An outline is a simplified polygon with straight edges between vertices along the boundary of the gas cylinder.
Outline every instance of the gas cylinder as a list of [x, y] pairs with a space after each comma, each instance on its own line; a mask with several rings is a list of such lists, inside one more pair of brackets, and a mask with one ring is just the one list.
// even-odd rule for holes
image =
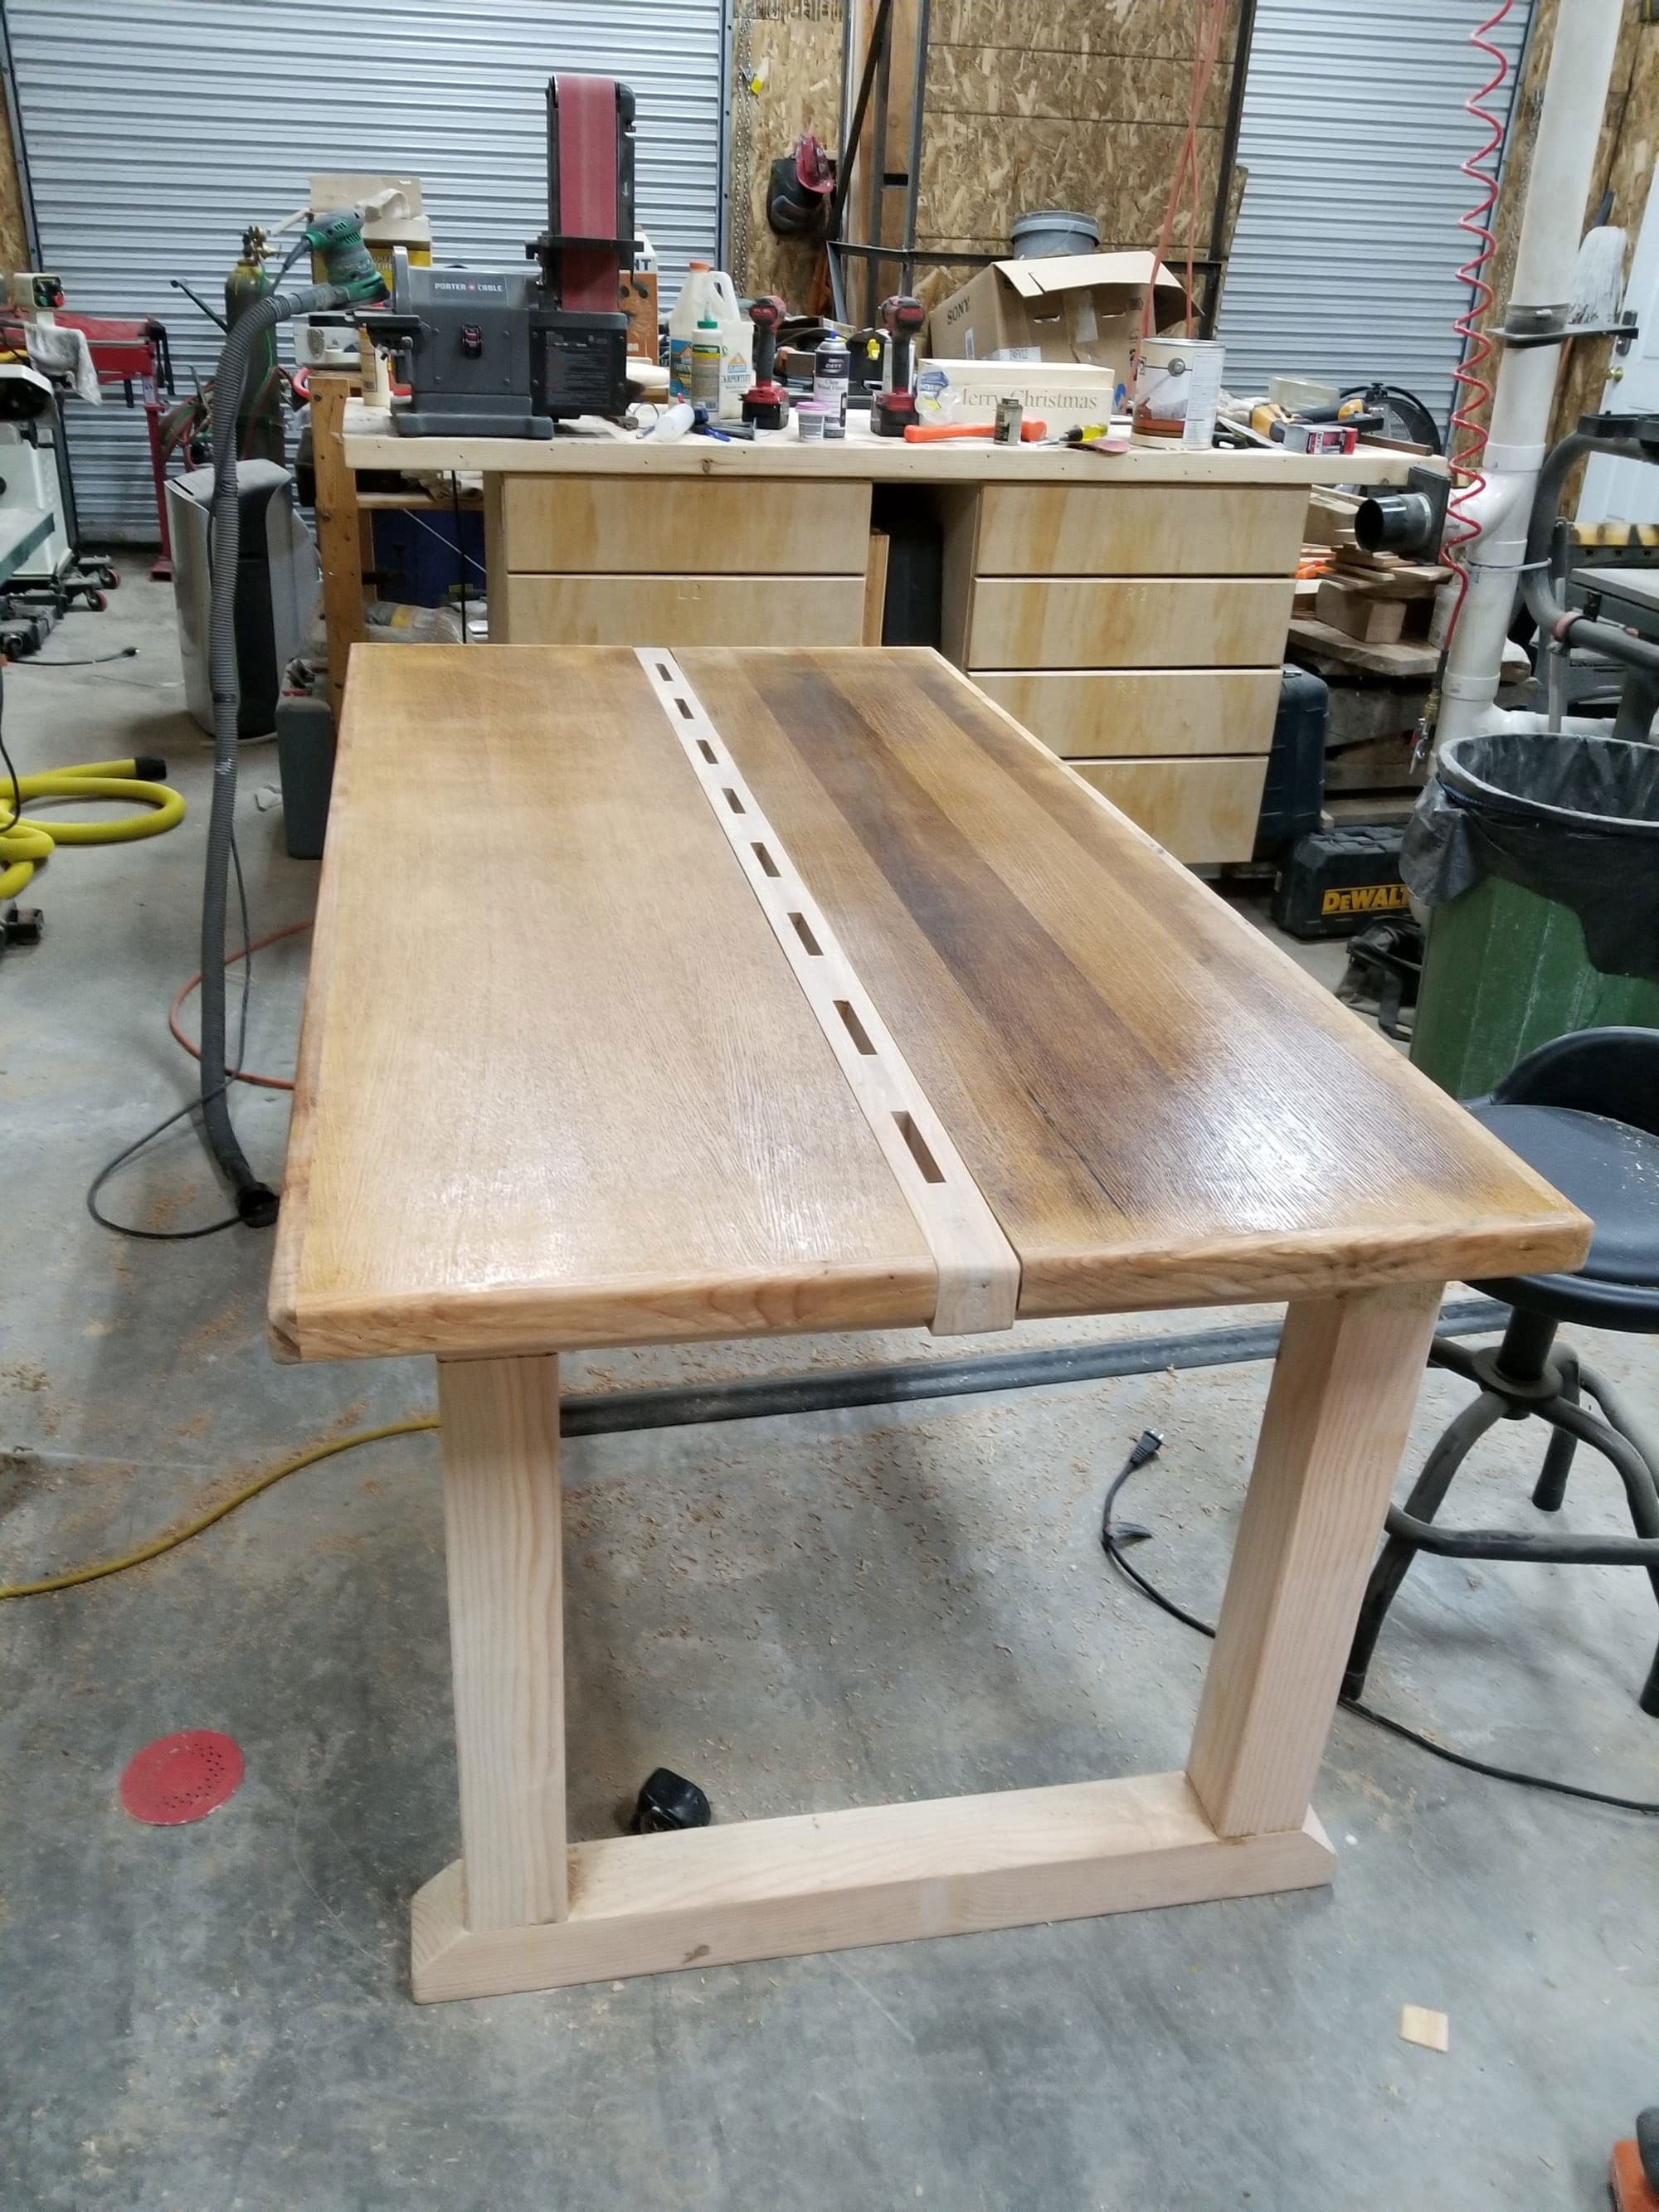
[[[285, 459], [282, 392], [274, 331], [266, 334], [252, 351], [237, 416], [237, 454], [240, 459], [264, 459], [282, 465]], [[266, 236], [258, 226], [250, 226], [244, 234], [241, 258], [224, 283], [227, 324], [233, 328], [247, 309], [273, 289], [272, 277], [265, 265]]]

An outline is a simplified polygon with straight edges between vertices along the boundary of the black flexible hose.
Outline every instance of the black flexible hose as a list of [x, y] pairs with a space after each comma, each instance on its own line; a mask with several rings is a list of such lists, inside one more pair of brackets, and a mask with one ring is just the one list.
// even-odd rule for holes
[[1616, 459], [1652, 462], [1656, 457], [1635, 438], [1601, 436], [1580, 429], [1559, 442], [1546, 457], [1536, 482], [1524, 556], [1522, 587], [1526, 603], [1546, 638], [1557, 638], [1650, 672], [1659, 673], [1659, 645], [1635, 636], [1621, 627], [1573, 614], [1560, 595], [1548, 564], [1550, 541], [1566, 477], [1582, 458], [1596, 453]]
[[240, 684], [234, 613], [240, 532], [235, 424], [253, 348], [276, 324], [293, 316], [348, 304], [351, 295], [344, 287], [322, 284], [289, 293], [274, 291], [247, 309], [230, 331], [220, 356], [214, 385], [212, 457], [215, 478], [210, 514], [211, 583], [209, 665], [215, 719], [215, 760], [202, 908], [200, 1008], [201, 1109], [207, 1145], [233, 1193], [238, 1215], [249, 1226], [268, 1226], [276, 1218], [277, 1194], [256, 1176], [236, 1137], [229, 1109], [229, 1075], [227, 1065], [225, 929], [236, 791]]

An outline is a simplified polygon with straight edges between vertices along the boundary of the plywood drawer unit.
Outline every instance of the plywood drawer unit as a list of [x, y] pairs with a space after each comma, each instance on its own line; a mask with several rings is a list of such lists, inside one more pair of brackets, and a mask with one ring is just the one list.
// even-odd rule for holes
[[501, 479], [500, 527], [506, 568], [514, 574], [864, 575], [870, 526], [870, 484], [820, 480], [790, 482], [526, 477]]
[[1275, 667], [1156, 670], [974, 671], [972, 680], [1054, 751], [1067, 758], [1265, 754], [1271, 744], [1281, 681]]
[[1273, 489], [1254, 486], [1193, 488], [1110, 484], [1097, 487], [988, 485], [981, 494], [972, 572], [978, 576], [1137, 575], [1260, 576], [1292, 574], [1298, 561], [1308, 508], [1305, 486]]
[[545, 575], [510, 573], [490, 586], [490, 636], [495, 642], [684, 646], [857, 646], [863, 635], [865, 585], [862, 572], [845, 576], [592, 574]]
[[1246, 860], [1252, 856], [1267, 769], [1266, 757], [1240, 757], [1073, 761], [1076, 771], [1176, 858], [1189, 862], [1215, 863]]
[[1288, 575], [1261, 578], [976, 578], [973, 583], [962, 663], [967, 669], [1139, 668], [1280, 666], [1293, 599], [1294, 578]]

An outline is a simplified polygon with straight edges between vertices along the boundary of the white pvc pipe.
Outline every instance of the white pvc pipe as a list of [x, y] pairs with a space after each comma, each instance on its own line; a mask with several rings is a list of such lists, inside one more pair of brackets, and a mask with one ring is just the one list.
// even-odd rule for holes
[[[1516, 349], [1500, 346], [1487, 446], [1479, 465], [1486, 486], [1459, 511], [1480, 525], [1480, 535], [1459, 549], [1469, 578], [1448, 656], [1437, 736], [1438, 744], [1472, 733], [1495, 698], [1538, 471], [1545, 456], [1561, 349], [1553, 345]], [[1623, 0], [1561, 0], [1533, 155], [1509, 306], [1565, 307], [1571, 297], [1577, 256], [1623, 9]]]

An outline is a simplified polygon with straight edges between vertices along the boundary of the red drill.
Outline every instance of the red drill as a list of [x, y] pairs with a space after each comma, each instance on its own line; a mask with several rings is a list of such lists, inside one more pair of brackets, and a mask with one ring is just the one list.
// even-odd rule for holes
[[880, 321], [889, 334], [890, 368], [887, 388], [876, 395], [872, 401], [872, 428], [878, 435], [902, 437], [907, 427], [919, 422], [914, 386], [914, 346], [927, 318], [922, 301], [911, 295], [894, 295], [884, 301], [878, 311]]
[[789, 404], [787, 389], [772, 377], [780, 329], [787, 312], [784, 300], [775, 295], [763, 295], [751, 301], [748, 312], [755, 329], [753, 364], [754, 381], [742, 399], [742, 421], [757, 428], [781, 429], [787, 420]]

